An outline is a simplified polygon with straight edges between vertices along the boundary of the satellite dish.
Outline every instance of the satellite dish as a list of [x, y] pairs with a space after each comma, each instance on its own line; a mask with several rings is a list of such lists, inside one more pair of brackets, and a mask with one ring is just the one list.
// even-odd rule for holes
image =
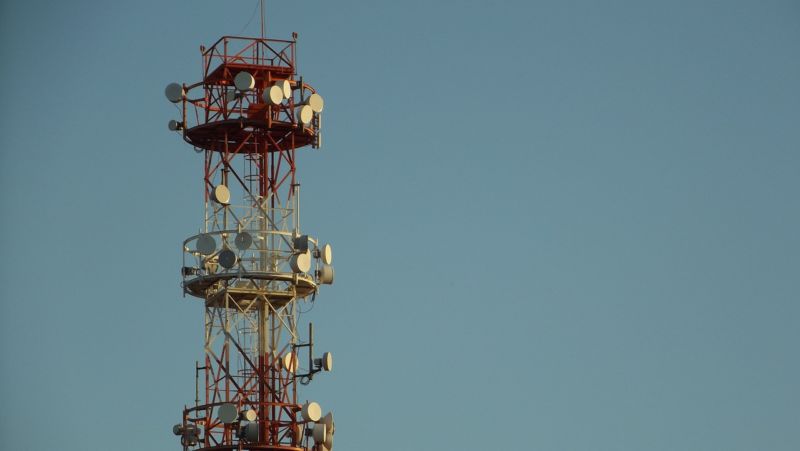
[[282, 89], [284, 98], [288, 99], [292, 97], [292, 90], [291, 83], [287, 80], [283, 80], [283, 81], [279, 83], [279, 84]]
[[335, 273], [332, 265], [324, 264], [320, 267], [317, 273], [318, 278], [322, 284], [332, 284], [334, 281], [334, 277]]
[[297, 114], [299, 124], [300, 123], [307, 125], [310, 123], [313, 118], [313, 111], [311, 107], [307, 105], [304, 105], [299, 108]]
[[178, 121], [173, 119], [168, 122], [168, 126], [169, 130], [173, 131], [177, 131], [181, 129], [182, 128], [182, 124]]
[[222, 205], [228, 205], [230, 202], [230, 191], [226, 186], [221, 184], [215, 187], [212, 192], [212, 196], [213, 200]]
[[234, 78], [234, 84], [237, 89], [244, 92], [249, 91], [253, 89], [255, 85], [255, 79], [250, 73], [246, 71], [242, 71], [237, 74]]
[[316, 423], [313, 427], [312, 434], [314, 441], [321, 444], [325, 440], [327, 431], [326, 425], [322, 423]]
[[182, 85], [177, 83], [170, 83], [165, 89], [165, 95], [168, 100], [173, 103], [178, 103], [184, 98], [185, 92]]
[[310, 270], [311, 266], [311, 260], [309, 252], [304, 252], [306, 253], [294, 254], [290, 259], [290, 266], [295, 273], [306, 273]]
[[209, 255], [213, 253], [216, 249], [216, 243], [214, 239], [211, 235], [207, 234], [203, 234], [198, 237], [196, 245], [199, 252], [204, 255]]
[[231, 269], [236, 265], [237, 261], [237, 256], [232, 250], [228, 249], [224, 249], [219, 253], [218, 258], [220, 265], [227, 269]]
[[252, 409], [248, 409], [241, 412], [240, 413], [240, 418], [247, 421], [252, 422], [256, 420], [257, 418], [257, 413], [256, 411]]
[[180, 435], [182, 435], [184, 431], [184, 429], [183, 425], [179, 423], [173, 426], [173, 434], [177, 436]]
[[323, 443], [324, 448], [331, 450], [333, 447], [333, 433], [329, 430], [328, 430], [324, 440]]
[[262, 96], [264, 101], [272, 105], [279, 105], [283, 100], [284, 96], [284, 92], [281, 86], [276, 84], [271, 86], [266, 90], [264, 92]]
[[291, 373], [295, 373], [297, 369], [298, 364], [298, 360], [299, 360], [297, 355], [293, 353], [287, 353], [282, 357], [281, 361], [283, 368]]
[[220, 421], [226, 424], [232, 423], [236, 420], [238, 416], [238, 412], [235, 404], [231, 403], [226, 403], [219, 406], [218, 410], [217, 417]]
[[321, 417], [321, 408], [319, 404], [315, 402], [309, 402], [302, 405], [301, 414], [305, 421], [312, 422], [317, 422]]
[[324, 102], [323, 97], [315, 93], [310, 95], [306, 102], [307, 105], [310, 106], [314, 113], [319, 113], [323, 111], [324, 106]]
[[321, 422], [327, 426], [327, 430], [329, 434], [331, 434], [335, 433], [335, 425], [333, 416], [332, 412], [328, 412], [321, 420]]
[[246, 231], [242, 231], [237, 234], [235, 238], [234, 243], [237, 248], [241, 250], [245, 250], [249, 248], [252, 244], [253, 240], [251, 235]]
[[322, 357], [321, 360], [321, 366], [324, 371], [331, 371], [333, 366], [333, 360], [332, 353], [328, 352], [324, 352]]
[[322, 259], [323, 263], [327, 265], [331, 265], [332, 263], [332, 248], [330, 244], [326, 244], [321, 248], [320, 252], [320, 256]]

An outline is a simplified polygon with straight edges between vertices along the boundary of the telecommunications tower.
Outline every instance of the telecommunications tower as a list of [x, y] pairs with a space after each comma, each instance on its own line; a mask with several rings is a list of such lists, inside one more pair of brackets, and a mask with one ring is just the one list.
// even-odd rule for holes
[[169, 129], [181, 133], [184, 140], [204, 159], [203, 189], [204, 217], [198, 233], [183, 241], [182, 291], [204, 302], [204, 361], [195, 366], [195, 402], [184, 408], [181, 421], [172, 428], [185, 450], [223, 450], [330, 451], [335, 429], [332, 412], [324, 415], [319, 404], [299, 397], [298, 384], [307, 385], [319, 371], [331, 371], [333, 363], [331, 353], [314, 354], [313, 326], [300, 323], [300, 315], [314, 301], [321, 285], [333, 283], [332, 248], [301, 230], [299, 214], [299, 184], [296, 177], [296, 152], [303, 147], [320, 148], [323, 99], [297, 72], [296, 57], [297, 33], [289, 40], [266, 39], [263, 35], [263, 2], [261, 38], [225, 36], [207, 48], [201, 46], [203, 79], [193, 84], [172, 83], [166, 87], [165, 96], [181, 110], [180, 120], [169, 121]]

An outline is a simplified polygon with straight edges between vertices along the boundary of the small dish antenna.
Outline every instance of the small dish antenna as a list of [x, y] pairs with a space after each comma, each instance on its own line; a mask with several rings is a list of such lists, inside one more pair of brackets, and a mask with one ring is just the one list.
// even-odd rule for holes
[[292, 97], [292, 90], [291, 83], [287, 80], [283, 80], [283, 81], [279, 83], [279, 84], [283, 91], [283, 94], [284, 98], [288, 99]]
[[311, 108], [314, 113], [319, 113], [323, 111], [324, 106], [324, 102], [323, 97], [315, 93], [310, 95], [306, 102], [307, 105]]
[[236, 265], [237, 261], [237, 256], [232, 250], [228, 249], [223, 249], [218, 255], [219, 264], [227, 269], [231, 269]]
[[319, 404], [315, 402], [309, 402], [302, 405], [301, 414], [304, 419], [309, 422], [317, 422], [321, 417], [321, 408]]
[[246, 71], [242, 71], [237, 74], [234, 78], [234, 84], [236, 88], [240, 91], [244, 92], [249, 91], [253, 89], [255, 85], [255, 79], [250, 73]]
[[249, 248], [252, 244], [253, 240], [251, 235], [246, 231], [242, 231], [237, 234], [234, 241], [235, 246], [240, 250], [245, 250]]
[[183, 99], [185, 95], [185, 91], [182, 85], [177, 83], [170, 83], [165, 89], [165, 95], [168, 100], [173, 103], [178, 103]]
[[309, 235], [301, 235], [293, 238], [293, 246], [296, 251], [300, 252], [304, 252], [308, 251], [309, 247]]
[[335, 274], [333, 265], [323, 264], [317, 272], [317, 276], [321, 283], [326, 284], [333, 284]]
[[331, 434], [335, 433], [335, 425], [334, 418], [332, 412], [328, 412], [321, 420], [321, 422], [327, 426], [327, 430], [329, 434]]
[[299, 122], [305, 125], [309, 124], [313, 118], [313, 108], [308, 105], [304, 105], [299, 108], [297, 116]]
[[222, 205], [228, 205], [230, 202], [230, 192], [228, 188], [224, 185], [217, 185], [212, 192], [212, 196], [214, 201]]
[[323, 263], [327, 265], [331, 265], [333, 256], [332, 253], [332, 248], [330, 244], [325, 244], [320, 250], [320, 258], [322, 259]]
[[231, 403], [226, 403], [219, 406], [217, 416], [220, 421], [226, 424], [232, 423], [236, 420], [238, 416], [238, 412], [235, 404]]
[[182, 129], [182, 123], [179, 121], [173, 119], [168, 122], [168, 126], [169, 130], [173, 131], [177, 131]]
[[216, 243], [214, 239], [211, 235], [207, 234], [203, 234], [198, 237], [196, 245], [199, 252], [204, 255], [209, 255], [213, 253], [216, 249]]
[[290, 265], [294, 273], [306, 273], [310, 270], [311, 266], [311, 260], [310, 253], [304, 252], [305, 253], [294, 254], [290, 259]]
[[282, 357], [281, 361], [283, 368], [291, 373], [295, 373], [297, 369], [298, 364], [298, 360], [299, 360], [297, 355], [293, 353], [287, 353]]
[[284, 91], [282, 87], [277, 84], [269, 87], [263, 94], [263, 100], [268, 103], [272, 105], [279, 105], [283, 101], [284, 95]]
[[316, 443], [321, 443], [325, 441], [327, 429], [326, 425], [322, 423], [316, 423], [313, 427], [312, 434], [313, 438]]
[[241, 420], [245, 420], [251, 422], [255, 421], [257, 418], [257, 412], [252, 409], [248, 409], [241, 412], [240, 413], [239, 417]]
[[323, 443], [323, 448], [330, 450], [333, 448], [333, 433], [329, 430], [326, 435], [325, 439]]

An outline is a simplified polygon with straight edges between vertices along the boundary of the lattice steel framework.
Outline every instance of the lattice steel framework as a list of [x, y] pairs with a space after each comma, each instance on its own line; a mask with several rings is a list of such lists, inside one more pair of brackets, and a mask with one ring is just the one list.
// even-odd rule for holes
[[[304, 340], [299, 336], [298, 319], [305, 304], [314, 299], [321, 284], [332, 283], [329, 248], [301, 232], [299, 218], [299, 185], [296, 178], [295, 152], [304, 146], [320, 147], [321, 104], [315, 104], [312, 118], [302, 118], [300, 112], [317, 92], [297, 74], [295, 59], [296, 33], [291, 40], [281, 40], [225, 36], [208, 48], [201, 47], [204, 77], [197, 84], [168, 86], [166, 96], [179, 105], [183, 118], [170, 124], [170, 128], [181, 131], [185, 141], [204, 156], [204, 218], [200, 232], [183, 241], [183, 287], [186, 294], [202, 299], [205, 305], [204, 362], [197, 366], [197, 395], [194, 405], [184, 408], [182, 421], [173, 429], [185, 448], [215, 449], [299, 450], [307, 447], [330, 448], [333, 426], [328, 424], [325, 440], [312, 441], [303, 430], [315, 428], [298, 399], [297, 382], [307, 383], [325, 364], [313, 356], [313, 328]], [[276, 85], [283, 87], [286, 96], [278, 103], [269, 100], [269, 90]], [[231, 420], [225, 410], [235, 407], [236, 419]], [[236, 77], [252, 83], [243, 87]]]

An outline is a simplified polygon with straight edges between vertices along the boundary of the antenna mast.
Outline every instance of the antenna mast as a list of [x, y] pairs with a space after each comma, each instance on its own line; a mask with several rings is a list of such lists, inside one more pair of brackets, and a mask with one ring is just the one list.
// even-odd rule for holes
[[332, 354], [314, 355], [313, 327], [309, 324], [306, 338], [301, 323], [302, 304], [314, 302], [322, 285], [333, 284], [332, 247], [301, 231], [299, 213], [299, 184], [296, 171], [296, 152], [306, 147], [321, 148], [321, 123], [324, 100], [296, 71], [296, 33], [291, 40], [265, 39], [264, 0], [260, 0], [261, 38], [225, 36], [207, 48], [201, 46], [203, 79], [193, 84], [172, 83], [165, 89], [166, 98], [180, 107], [181, 118], [168, 123], [204, 160], [202, 200], [205, 210], [199, 233], [183, 240], [182, 292], [203, 302], [204, 312], [204, 364], [196, 364], [196, 398], [193, 405], [185, 406], [181, 420], [173, 429], [184, 449], [221, 450], [326, 451], [332, 449], [335, 427], [332, 413], [323, 416], [319, 403], [301, 400], [297, 386], [309, 383], [318, 372], [332, 370]]

